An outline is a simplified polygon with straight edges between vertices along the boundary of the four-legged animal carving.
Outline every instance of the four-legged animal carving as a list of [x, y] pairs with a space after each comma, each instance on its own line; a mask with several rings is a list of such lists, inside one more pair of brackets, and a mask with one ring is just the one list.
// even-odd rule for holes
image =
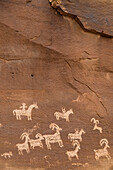
[[19, 120], [21, 120], [21, 116], [27, 116], [28, 121], [29, 120], [32, 120], [31, 115], [32, 110], [33, 108], [38, 109], [37, 103], [35, 103], [29, 106], [30, 107], [26, 110], [25, 111], [26, 107], [24, 102], [23, 105], [19, 108], [23, 108], [18, 110], [18, 109], [13, 110], [13, 115], [16, 115], [16, 119]]
[[74, 114], [72, 109], [71, 109], [67, 111], [66, 112], [65, 108], [62, 108], [62, 113], [58, 112], [55, 112], [54, 115], [58, 121], [60, 118], [66, 119], [67, 122], [69, 122], [69, 116], [70, 114]]
[[77, 157], [75, 158], [79, 159], [78, 156], [78, 152], [80, 149], [80, 143], [76, 140], [74, 141], [73, 142], [73, 146], [77, 145], [76, 146], [76, 147], [74, 151], [67, 151], [66, 153], [68, 157], [69, 160], [71, 161], [73, 157]]
[[16, 147], [17, 145], [19, 155], [23, 155], [23, 150], [24, 150], [28, 153], [30, 153], [29, 144], [28, 146], [29, 139], [30, 141], [29, 134], [28, 133], [24, 133], [19, 137], [23, 140], [25, 137], [25, 142], [21, 144], [16, 144]]
[[12, 152], [6, 153], [6, 152], [2, 154], [1, 155], [1, 156], [7, 159], [7, 158], [11, 158], [13, 156]]
[[60, 147], [63, 147], [63, 143], [60, 135], [60, 131], [63, 129], [59, 128], [59, 126], [54, 123], [52, 123], [51, 122], [50, 127], [52, 130], [56, 129], [56, 133], [52, 135], [43, 135], [44, 139], [45, 137], [45, 142], [47, 146], [48, 149], [51, 149], [51, 147], [50, 143], [58, 143]]
[[99, 160], [100, 157], [106, 157], [108, 160], [111, 159], [111, 158], [108, 152], [107, 148], [111, 148], [110, 147], [108, 144], [108, 140], [106, 139], [101, 139], [100, 142], [101, 147], [104, 143], [105, 145], [103, 149], [94, 150], [95, 154], [95, 159], [98, 160]]
[[77, 129], [76, 128], [74, 133], [69, 133], [68, 135], [68, 139], [71, 141], [78, 140], [76, 139], [80, 140], [81, 143], [82, 139], [82, 134], [85, 134], [85, 132], [82, 128], [80, 131]]
[[92, 122], [95, 124], [93, 130], [98, 130], [101, 134], [102, 132], [102, 128], [98, 126], [99, 122], [99, 120], [97, 120], [94, 118], [92, 118], [91, 121]]
[[39, 132], [38, 135], [37, 133], [35, 137], [38, 139], [31, 139], [29, 140], [30, 146], [33, 150], [35, 147], [39, 147], [43, 148], [42, 140], [44, 140], [44, 138]]

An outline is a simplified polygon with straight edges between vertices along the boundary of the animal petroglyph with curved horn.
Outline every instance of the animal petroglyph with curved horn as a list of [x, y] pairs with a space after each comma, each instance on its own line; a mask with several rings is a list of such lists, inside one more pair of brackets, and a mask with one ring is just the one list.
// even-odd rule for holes
[[76, 131], [73, 133], [69, 133], [68, 135], [68, 139], [71, 141], [78, 140], [76, 139], [80, 140], [81, 143], [82, 140], [82, 134], [85, 134], [85, 132], [82, 128], [79, 132], [78, 128], [74, 130]]
[[73, 110], [71, 109], [67, 111], [66, 112], [65, 108], [62, 108], [62, 113], [60, 112], [55, 112], [54, 115], [58, 121], [61, 117], [62, 118], [65, 119], [68, 123], [69, 121], [69, 116], [70, 114], [74, 114]]
[[79, 159], [78, 154], [79, 149], [80, 151], [80, 144], [78, 140], [74, 140], [76, 141], [73, 141], [73, 147], [76, 146], [75, 150], [73, 151], [67, 151], [66, 153], [68, 157], [69, 160], [71, 161], [73, 157], [77, 157], [75, 158]]
[[92, 118], [91, 121], [92, 122], [95, 124], [93, 130], [98, 130], [101, 134], [102, 132], [102, 128], [98, 126], [99, 124], [99, 120], [97, 120], [94, 118]]
[[49, 127], [53, 130], [56, 130], [56, 133], [55, 133], [51, 135], [52, 134], [48, 135], [43, 135], [44, 139], [45, 137], [45, 142], [47, 146], [47, 148], [51, 150], [51, 145], [49, 144], [54, 143], [58, 143], [60, 147], [63, 147], [63, 143], [60, 135], [60, 131], [63, 129], [61, 128], [56, 124], [55, 123], [51, 123]]
[[13, 115], [16, 115], [16, 119], [19, 120], [21, 120], [21, 116], [27, 116], [28, 121], [29, 120], [32, 120], [31, 116], [32, 110], [33, 108], [38, 109], [37, 103], [35, 103], [29, 106], [29, 107], [26, 111], [26, 107], [27, 107], [25, 103], [22, 103], [22, 106], [19, 108], [22, 108], [18, 110], [18, 109], [13, 110]]
[[100, 146], [105, 145], [103, 149], [94, 150], [95, 154], [95, 159], [98, 160], [99, 160], [100, 157], [106, 157], [109, 161], [111, 158], [111, 157], [108, 152], [107, 148], [111, 148], [110, 147], [108, 144], [108, 140], [106, 139], [101, 139], [100, 142]]
[[25, 142], [21, 144], [19, 143], [15, 145], [17, 146], [19, 155], [23, 155], [23, 150], [24, 150], [28, 153], [30, 153], [30, 151], [28, 143], [30, 139], [29, 136], [29, 134], [25, 132], [26, 133], [22, 133], [22, 136], [21, 134], [20, 139], [24, 140], [25, 138]]

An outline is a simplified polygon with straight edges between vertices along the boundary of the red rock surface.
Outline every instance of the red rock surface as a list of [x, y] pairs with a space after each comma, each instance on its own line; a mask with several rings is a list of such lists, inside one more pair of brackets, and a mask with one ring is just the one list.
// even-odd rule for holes
[[[94, 1], [64, 1], [56, 6], [57, 9], [52, 8], [48, 0], [34, 0], [30, 1], [16, 0], [1, 0], [0, 4], [0, 89], [0, 155], [6, 152], [13, 151], [13, 157], [5, 159], [4, 157], [0, 156], [0, 169], [8, 170], [8, 168], [13, 169], [54, 169], [64, 170], [71, 169], [87, 169], [95, 170], [100, 169], [111, 170], [113, 167], [113, 115], [113, 63], [112, 16], [111, 11], [113, 2], [101, 1], [94, 3]], [[55, 133], [48, 127], [52, 123], [56, 123], [62, 128], [61, 135], [64, 147], [60, 148], [58, 143], [52, 144], [52, 150], [48, 150], [44, 140], [43, 142], [44, 148], [37, 147], [28, 154], [24, 151], [23, 156], [18, 154], [16, 144], [24, 142], [19, 138], [23, 132], [28, 132], [38, 123], [37, 129], [30, 134], [30, 138], [34, 139], [37, 133], [41, 133], [42, 135]], [[78, 153], [79, 161], [75, 157], [69, 162], [66, 152], [74, 149], [68, 139], [68, 134], [73, 133], [75, 128], [84, 129], [86, 133], [82, 137], [81, 148]], [[39, 109], [34, 109], [32, 113], [32, 121], [28, 121], [26, 117], [22, 117], [22, 120], [17, 120], [13, 113], [13, 109], [19, 109], [22, 103], [26, 103], [29, 107], [33, 102], [37, 102]], [[110, 149], [108, 151], [111, 157], [109, 161], [104, 157], [97, 161], [95, 159], [94, 149], [104, 148], [99, 143], [102, 138], [106, 138], [109, 142]], [[61, 112], [63, 106], [66, 110], [73, 109], [74, 114], [70, 116], [70, 122], [66, 122], [65, 119], [56, 120], [54, 113], [57, 111]], [[93, 131], [94, 124], [90, 121], [92, 117], [100, 121], [99, 125], [103, 130], [102, 135], [98, 130]], [[74, 14], [81, 22], [86, 30], [85, 32], [83, 27], [77, 23], [77, 19], [72, 18]], [[90, 30], [95, 30], [96, 35]], [[99, 9], [101, 5], [102, 10]], [[87, 16], [89, 17], [87, 21]]]

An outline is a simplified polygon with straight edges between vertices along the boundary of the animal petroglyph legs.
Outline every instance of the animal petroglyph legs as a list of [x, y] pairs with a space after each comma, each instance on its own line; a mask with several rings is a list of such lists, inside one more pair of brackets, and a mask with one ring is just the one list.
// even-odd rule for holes
[[36, 137], [38, 139], [31, 139], [29, 140], [30, 146], [32, 149], [33, 149], [38, 146], [39, 147], [43, 148], [43, 145], [42, 140], [44, 140], [44, 138], [40, 133], [36, 134], [35, 138]]
[[108, 152], [107, 148], [111, 148], [110, 147], [108, 144], [108, 140], [106, 139], [101, 139], [100, 142], [101, 147], [103, 145], [105, 145], [103, 149], [94, 150], [95, 154], [95, 159], [98, 160], [101, 158], [99, 157], [106, 157], [109, 161], [111, 158], [111, 157]]
[[12, 152], [6, 153], [6, 152], [0, 155], [5, 158], [5, 159], [10, 158], [13, 156]]
[[19, 138], [23, 140], [25, 137], [25, 142], [21, 144], [16, 144], [16, 147], [17, 145], [19, 155], [23, 155], [23, 150], [24, 150], [28, 153], [30, 153], [29, 144], [28, 146], [29, 139], [30, 141], [29, 134], [28, 133], [24, 133], [20, 136], [21, 137]]
[[65, 119], [68, 123], [69, 121], [69, 116], [70, 114], [74, 114], [72, 109], [71, 109], [67, 111], [66, 112], [65, 108], [62, 108], [62, 113], [58, 112], [55, 112], [54, 115], [58, 121], [61, 117], [62, 118]]
[[54, 143], [58, 143], [60, 147], [63, 147], [64, 146], [60, 135], [60, 131], [62, 130], [57, 124], [53, 123], [51, 123], [49, 127], [53, 130], [57, 130], [55, 131], [57, 132], [52, 135], [43, 135], [43, 136], [45, 139], [45, 141], [47, 148], [51, 150], [51, 145], [49, 144]]
[[74, 151], [67, 151], [66, 153], [68, 157], [69, 160], [71, 161], [73, 157], [76, 157], [76, 159], [79, 159], [78, 154], [79, 149], [80, 151], [80, 143], [76, 140], [74, 141], [73, 142], [73, 146], [77, 145], [76, 146], [76, 147]]
[[93, 130], [98, 130], [101, 134], [102, 132], [102, 128], [98, 126], [99, 124], [99, 120], [97, 120], [94, 118], [92, 118], [91, 121], [92, 122], [95, 124]]
[[22, 104], [24, 105], [20, 107], [24, 110], [19, 110], [17, 109], [13, 110], [13, 115], [16, 115], [16, 119], [19, 120], [21, 120], [21, 116], [26, 116], [28, 120], [32, 120], [32, 119], [31, 115], [32, 111], [33, 108], [38, 109], [37, 103], [35, 103], [29, 106], [29, 107], [26, 111], [25, 109], [26, 105], [25, 107], [25, 103]]
[[80, 140], [81, 143], [82, 139], [82, 134], [85, 134], [85, 132], [82, 128], [80, 131], [77, 129], [76, 128], [74, 133], [69, 133], [68, 135], [68, 139], [71, 141], [78, 140], [76, 139]]

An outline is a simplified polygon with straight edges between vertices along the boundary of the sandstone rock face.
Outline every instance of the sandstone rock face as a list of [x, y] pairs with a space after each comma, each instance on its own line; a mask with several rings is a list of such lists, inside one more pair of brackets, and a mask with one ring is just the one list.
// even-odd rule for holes
[[94, 1], [68, 0], [56, 1], [40, 0], [1, 0], [0, 3], [0, 90], [0, 168], [5, 170], [9, 169], [13, 170], [24, 169], [51, 169], [66, 170], [70, 169], [105, 170], [113, 170], [113, 165], [113, 112], [113, 57], [113, 29], [112, 10], [113, 2], [102, 1], [98, 0]]

